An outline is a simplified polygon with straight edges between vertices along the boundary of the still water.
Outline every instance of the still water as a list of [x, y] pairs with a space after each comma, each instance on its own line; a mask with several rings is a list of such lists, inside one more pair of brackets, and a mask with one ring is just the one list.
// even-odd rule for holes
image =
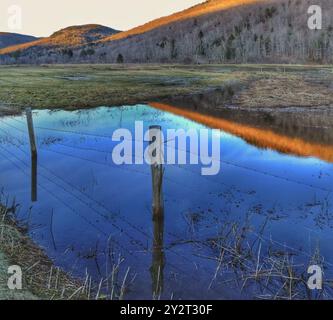
[[[90, 274], [97, 285], [102, 280], [104, 294], [117, 298], [124, 282], [126, 299], [218, 299], [331, 298], [329, 287], [320, 293], [306, 291], [307, 266], [316, 263], [325, 268], [325, 280], [333, 279], [333, 179], [333, 164], [332, 145], [272, 133], [269, 129], [240, 125], [229, 120], [216, 122], [180, 112], [175, 108], [152, 104], [109, 108], [105, 107], [89, 110], [71, 112], [63, 111], [34, 111], [33, 116], [38, 153], [37, 172], [33, 178], [26, 116], [0, 118], [0, 185], [4, 197], [13, 198], [18, 205], [17, 220], [29, 226], [29, 234], [61, 268], [82, 279]], [[158, 218], [152, 216], [152, 173], [149, 164], [116, 166], [112, 161], [111, 152], [116, 143], [110, 139], [114, 130], [120, 127], [134, 131], [135, 120], [142, 120], [147, 130], [150, 125], [160, 125], [162, 130], [183, 128], [199, 130], [208, 126], [220, 128], [219, 138], [221, 143], [221, 172], [216, 176], [202, 176], [199, 165], [165, 165], [163, 179], [164, 210]], [[288, 282], [291, 269], [294, 279]]]

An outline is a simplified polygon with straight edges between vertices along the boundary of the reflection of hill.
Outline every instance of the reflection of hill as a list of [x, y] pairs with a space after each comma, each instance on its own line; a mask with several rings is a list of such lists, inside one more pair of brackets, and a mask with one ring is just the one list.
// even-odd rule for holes
[[[326, 130], [318, 129], [319, 135], [326, 136], [325, 142], [316, 142], [317, 139], [306, 139], [311, 130], [313, 136], [316, 136], [316, 128], [296, 127], [302, 120], [297, 120], [299, 115], [297, 114], [294, 119], [282, 113], [277, 117], [281, 127], [277, 127], [270, 125], [273, 119], [263, 117], [261, 113], [255, 113], [250, 116], [251, 112], [246, 111], [246, 114], [239, 110], [228, 110], [229, 117], [223, 118], [221, 110], [216, 109], [210, 113], [208, 108], [198, 108], [198, 105], [193, 104], [191, 108], [187, 107], [178, 107], [160, 103], [150, 103], [151, 106], [161, 110], [176, 114], [213, 128], [216, 128], [240, 137], [248, 142], [261, 148], [269, 148], [283, 153], [306, 157], [315, 157], [328, 162], [333, 162], [333, 134]], [[239, 117], [241, 121], [232, 120], [231, 113], [235, 114], [239, 113]], [[302, 139], [302, 133], [306, 133]], [[291, 122], [296, 121], [293, 126]], [[318, 117], [317, 120], [323, 119]]]
[[227, 108], [226, 105], [232, 104], [232, 99], [235, 92], [239, 92], [239, 85], [231, 85], [221, 90], [210, 91], [205, 94], [191, 95], [183, 97], [173, 98], [163, 101], [167, 104], [183, 109], [195, 111], [215, 117], [221, 118], [239, 123], [261, 128], [267, 129], [279, 134], [285, 135], [292, 138], [299, 138], [308, 142], [313, 142], [323, 144], [333, 145], [333, 110], [316, 108], [296, 108], [293, 110], [280, 108], [270, 109], [260, 108], [262, 109], [243, 109]]

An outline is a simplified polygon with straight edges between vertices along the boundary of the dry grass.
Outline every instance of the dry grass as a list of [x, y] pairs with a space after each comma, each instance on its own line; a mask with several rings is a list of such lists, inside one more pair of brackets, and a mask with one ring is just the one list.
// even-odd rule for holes
[[25, 229], [17, 225], [13, 217], [15, 205], [11, 209], [7, 209], [3, 206], [0, 206], [0, 239], [1, 251], [5, 256], [7, 261], [12, 265], [17, 265], [22, 268], [23, 276], [23, 288], [30, 293], [27, 297], [37, 297], [40, 299], [87, 299], [87, 295], [83, 284], [69, 276], [59, 268], [55, 267], [52, 261], [46, 255], [42, 249], [35, 245], [25, 233]]
[[234, 103], [243, 107], [251, 108], [294, 107], [306, 107], [329, 106], [333, 106], [333, 90], [324, 86], [306, 81], [303, 77], [295, 75], [283, 76], [279, 76], [269, 77], [253, 82], [248, 89], [240, 93], [237, 99], [234, 100]]
[[[15, 203], [4, 206], [0, 204], [0, 269], [6, 269], [6, 265], [17, 265], [22, 268], [23, 276], [23, 291], [14, 293], [6, 289], [5, 297], [16, 300], [20, 299], [65, 300], [123, 300], [127, 292], [135, 277], [131, 278], [129, 274], [130, 268], [124, 273], [123, 267], [124, 259], [120, 255], [114, 259], [115, 254], [112, 250], [112, 239], [108, 239], [108, 245], [105, 253], [110, 261], [109, 268], [109, 273], [98, 281], [94, 280], [90, 274], [86, 272], [86, 276], [82, 280], [76, 279], [58, 267], [48, 258], [43, 249], [36, 245], [27, 234], [28, 226], [17, 222], [16, 213], [18, 207]], [[92, 255], [97, 255], [97, 252], [93, 252]], [[2, 296], [0, 291], [0, 301]], [[4, 196], [1, 196], [3, 202]]]
[[276, 300], [311, 300], [332, 299], [332, 285], [329, 279], [323, 279], [323, 290], [315, 291], [309, 290], [307, 283], [309, 276], [307, 270], [310, 265], [319, 265], [324, 271], [328, 267], [318, 248], [311, 255], [294, 248], [288, 247], [264, 236], [264, 231], [266, 223], [259, 228], [260, 232], [258, 234], [253, 230], [259, 230], [246, 221], [242, 224], [234, 222], [232, 223], [224, 223], [221, 227], [216, 238], [195, 241], [197, 248], [209, 248], [213, 254], [208, 256], [197, 255], [203, 259], [208, 259], [216, 262], [216, 270], [212, 277], [208, 287], [210, 289], [214, 287], [223, 287], [237, 291], [243, 296], [251, 299]]
[[121, 105], [142, 103], [149, 100], [153, 100], [174, 95], [198, 93], [208, 89], [222, 86], [231, 81], [236, 82], [246, 80], [251, 74], [242, 71], [219, 68], [222, 72], [217, 72], [200, 68], [169, 65], [162, 66], [144, 65], [121, 66], [117, 65], [75, 65], [60, 66], [24, 67], [0, 67], [0, 116], [2, 107], [7, 110], [11, 108], [18, 109], [28, 107], [46, 109], [80, 109], [92, 107]]
[[72, 110], [103, 106], [111, 106], [142, 103], [149, 101], [159, 101], [164, 98], [201, 93], [214, 88], [222, 88], [231, 83], [238, 84], [240, 89], [235, 94], [232, 104], [245, 108], [269, 108], [295, 106], [302, 107], [333, 106], [333, 91], [329, 84], [333, 83], [333, 74], [329, 67], [293, 66], [237, 65], [233, 66], [215, 65], [190, 66], [178, 65], [60, 65], [54, 66], [46, 65], [41, 67], [0, 67], [0, 116], [14, 113], [28, 106], [38, 109], [68, 109]]

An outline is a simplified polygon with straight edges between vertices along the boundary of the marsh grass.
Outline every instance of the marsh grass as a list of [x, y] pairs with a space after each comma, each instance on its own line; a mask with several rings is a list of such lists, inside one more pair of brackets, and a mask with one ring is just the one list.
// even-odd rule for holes
[[180, 68], [176, 66], [126, 66], [122, 67], [109, 65], [79, 65], [65, 66], [18, 67], [0, 67], [0, 110], [3, 109], [2, 114], [7, 113], [13, 107], [13, 113], [28, 106], [33, 108], [50, 109], [66, 109], [71, 110], [102, 106], [114, 106], [128, 104], [134, 104], [180, 94], [190, 94], [203, 91], [209, 88], [219, 87], [230, 80], [241, 81], [249, 77], [248, 73], [235, 71], [229, 72], [216, 72], [193, 68]]
[[42, 299], [86, 299], [87, 297], [80, 289], [82, 286], [80, 281], [74, 279], [68, 275], [59, 268], [55, 267], [53, 263], [46, 255], [42, 249], [35, 245], [32, 241], [26, 234], [26, 227], [18, 225], [15, 219], [15, 212], [16, 207], [15, 202], [8, 210], [8, 206], [0, 206], [0, 240], [1, 250], [10, 264], [21, 266], [23, 274], [23, 288], [29, 291], [35, 297]]
[[[109, 264], [106, 264], [106, 273], [97, 283], [87, 271], [84, 279], [76, 279], [70, 274], [65, 272], [54, 264], [52, 260], [45, 254], [44, 250], [35, 244], [27, 234], [29, 228], [29, 221], [23, 222], [18, 222], [16, 215], [19, 207], [14, 201], [9, 205], [8, 199], [6, 199], [2, 196], [0, 203], [4, 203], [0, 207], [0, 267], [6, 272], [6, 266], [11, 265], [17, 265], [22, 268], [23, 276], [23, 292], [16, 292], [15, 294], [7, 290], [6, 297], [12, 299], [23, 299], [62, 300], [123, 300], [136, 277], [130, 274], [130, 267], [124, 272], [123, 267], [124, 259], [120, 255], [116, 257], [112, 249], [112, 239], [108, 239], [108, 246], [104, 253], [105, 257]], [[95, 252], [90, 253], [95, 257], [99, 254], [97, 247]], [[5, 279], [0, 278], [4, 283]]]
[[204, 241], [198, 242], [205, 247], [210, 249], [214, 254], [210, 256], [201, 256], [202, 258], [216, 261], [216, 270], [208, 287], [210, 289], [215, 286], [226, 286], [231, 287], [251, 299], [280, 300], [295, 300], [332, 299], [333, 295], [332, 281], [324, 277], [323, 290], [310, 290], [307, 283], [310, 276], [307, 272], [309, 265], [319, 265], [324, 271], [331, 267], [320, 254], [320, 249], [318, 246], [311, 255], [296, 249], [264, 237], [263, 233], [265, 226], [261, 229], [260, 233], [256, 233], [254, 228], [249, 224], [241, 225], [237, 223], [230, 224], [225, 224], [220, 231], [218, 237]]
[[305, 73], [302, 75], [296, 73], [287, 75], [278, 74], [274, 76], [268, 74], [257, 81], [255, 81], [250, 85], [248, 89], [241, 92], [234, 102], [236, 105], [245, 106], [249, 108], [270, 108], [305, 107], [309, 108], [327, 106], [333, 106], [333, 93], [332, 88], [326, 87], [324, 81], [322, 84], [317, 80], [326, 78], [329, 81], [333, 81], [333, 76], [329, 73], [325, 74], [319, 73], [311, 75]]
[[[206, 239], [200, 239], [200, 227], [207, 227], [206, 223], [198, 213], [189, 211], [183, 217], [187, 220], [191, 239], [172, 243], [171, 247], [187, 245], [195, 246], [193, 255], [201, 259], [207, 259], [214, 262], [216, 267], [207, 282], [207, 290], [224, 287], [250, 299], [283, 300], [332, 299], [333, 295], [332, 281], [325, 277], [325, 273], [331, 266], [320, 253], [320, 246], [316, 247], [313, 253], [308, 253], [266, 237], [264, 232], [269, 218], [260, 226], [254, 227], [250, 222], [250, 218], [245, 218], [244, 223], [234, 222], [219, 222], [217, 236]], [[16, 202], [1, 201], [7, 206], [0, 206], [0, 258], [3, 253], [9, 264], [21, 265], [24, 277], [23, 287], [27, 290], [23, 295], [10, 297], [14, 299], [87, 300], [125, 300], [137, 275], [133, 274], [130, 268], [124, 269], [124, 258], [114, 252], [112, 248], [112, 241], [110, 237], [104, 253], [107, 262], [105, 266], [105, 275], [97, 283], [86, 270], [86, 276], [81, 280], [76, 280], [56, 266], [45, 254], [43, 250], [34, 244], [26, 234], [27, 227], [22, 223], [18, 223], [15, 214], [17, 207]], [[308, 289], [307, 282], [310, 276], [307, 272], [309, 265], [320, 265], [324, 271], [323, 291], [312, 291]], [[96, 245], [95, 252], [90, 252], [91, 259], [101, 253]]]
[[[72, 110], [104, 106], [113, 106], [149, 102], [180, 95], [189, 95], [205, 92], [212, 89], [224, 87], [230, 83], [239, 84], [240, 91], [235, 93], [234, 103], [243, 107], [263, 106], [268, 107], [274, 107], [278, 104], [285, 106], [301, 106], [331, 104], [332, 89], [325, 84], [330, 83], [333, 78], [330, 66], [322, 66], [244, 65], [78, 65], [44, 65], [40, 66], [0, 66], [0, 115], [17, 113], [28, 106], [38, 109], [63, 109]], [[323, 79], [327, 82], [322, 83]]]

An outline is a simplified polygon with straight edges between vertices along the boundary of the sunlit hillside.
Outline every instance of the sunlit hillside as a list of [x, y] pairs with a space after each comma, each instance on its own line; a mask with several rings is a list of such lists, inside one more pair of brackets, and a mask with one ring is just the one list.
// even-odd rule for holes
[[225, 10], [240, 6], [247, 4], [269, 1], [270, 0], [208, 0], [208, 1], [185, 10], [171, 15], [154, 20], [143, 25], [132, 29], [106, 38], [101, 40], [103, 42], [113, 40], [123, 39], [129, 36], [132, 36], [137, 34], [141, 34], [160, 27], [173, 23], [203, 15], [211, 13], [218, 11]]
[[53, 34], [49, 37], [26, 43], [9, 47], [4, 49], [0, 50], [0, 54], [4, 54], [39, 46], [44, 48], [65, 47], [69, 47], [85, 45], [100, 39], [114, 34], [120, 32], [118, 31], [101, 25], [91, 24], [86, 25], [78, 26], [72, 26], [58, 31]]
[[92, 36], [91, 25], [74, 29], [70, 28], [57, 32], [49, 38], [18, 46], [10, 47], [0, 51], [0, 63], [116, 63], [276, 63], [333, 63], [333, 8], [330, 0], [317, 0], [316, 4], [323, 8], [323, 25], [322, 30], [311, 30], [308, 26], [308, 9], [313, 4], [313, 0], [211, 0], [175, 14], [152, 21], [146, 24], [127, 31], [116, 33], [112, 28], [109, 32], [97, 32], [98, 36]]
[[[122, 39], [135, 35], [144, 33], [171, 23], [187, 19], [220, 10], [224, 10], [241, 5], [263, 1], [268, 1], [266, 0], [208, 0], [208, 1], [172, 15], [154, 20], [145, 24], [123, 32], [115, 32], [93, 40], [91, 41], [105, 42]], [[71, 46], [76, 46], [84, 44], [81, 37], [94, 25], [84, 25], [86, 26], [74, 27], [70, 27], [55, 33], [50, 37], [37, 41], [21, 45], [17, 45], [1, 50], [0, 49], [0, 54], [6, 54], [20, 50], [24, 50], [36, 46], [48, 46], [53, 44]]]

